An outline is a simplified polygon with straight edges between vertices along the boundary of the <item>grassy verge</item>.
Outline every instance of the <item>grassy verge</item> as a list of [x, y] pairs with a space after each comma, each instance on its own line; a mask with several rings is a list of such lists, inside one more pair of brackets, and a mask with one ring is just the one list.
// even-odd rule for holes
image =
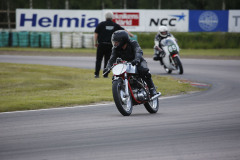
[[[62, 49], [42, 48], [0, 48], [0, 55], [6, 54], [11, 55], [36, 55], [57, 56], [95, 56], [96, 54], [96, 49], [85, 49], [87, 48], [75, 49], [70, 48], [68, 49]], [[240, 49], [180, 49], [180, 54], [182, 58], [206, 58], [225, 59], [240, 59]], [[144, 55], [144, 57], [152, 57], [153, 55], [153, 49], [143, 49]]]
[[[35, 65], [14, 64], [0, 63], [0, 112], [14, 111], [19, 110], [27, 110], [49, 108], [65, 106], [70, 106], [95, 103], [106, 101], [113, 101], [111, 90], [111, 78], [106, 79], [102, 78], [97, 79], [93, 78], [93, 70], [51, 66]], [[154, 75], [153, 80], [159, 91], [161, 91], [163, 95], [173, 95], [186, 93], [192, 91], [196, 91], [201, 89], [193, 87], [189, 84], [185, 83], [180, 83], [176, 80], [170, 77], [163, 77]]]
[[[180, 52], [180, 56], [184, 58], [208, 58], [225, 59], [240, 59], [240, 49], [181, 49]], [[154, 55], [153, 54], [153, 49], [144, 49], [144, 54], [150, 56]]]
[[[178, 41], [179, 46], [183, 49], [209, 49], [228, 48], [240, 48], [240, 33], [217, 32], [171, 32], [175, 37]], [[144, 48], [151, 48], [153, 45], [154, 38], [157, 33], [157, 31], [155, 32], [150, 32], [152, 33], [147, 32], [143, 32], [141, 33], [137, 32], [133, 33], [136, 34], [138, 38], [139, 44]]]
[[35, 51], [40, 52], [60, 52], [75, 53], [95, 53], [96, 51], [96, 49], [94, 48], [90, 49], [82, 48], [72, 49], [74, 48], [29, 48], [13, 47], [2, 47], [1, 49], [0, 47], [0, 51], [22, 51], [37, 52]]

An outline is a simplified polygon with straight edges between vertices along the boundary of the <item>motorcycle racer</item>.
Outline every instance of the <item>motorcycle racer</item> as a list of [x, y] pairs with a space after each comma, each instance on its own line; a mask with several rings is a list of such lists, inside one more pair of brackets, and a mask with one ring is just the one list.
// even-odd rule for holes
[[173, 37], [174, 39], [174, 36], [169, 32], [167, 27], [165, 26], [160, 26], [158, 30], [158, 32], [155, 37], [154, 40], [154, 51], [153, 60], [158, 61], [156, 60], [160, 60], [161, 65], [163, 65], [162, 58], [163, 56], [164, 58], [165, 54], [163, 50], [162, 51], [161, 42], [162, 40], [168, 37]]
[[137, 41], [131, 40], [130, 40], [127, 32], [123, 30], [118, 30], [120, 31], [115, 31], [112, 35], [111, 41], [112, 41], [113, 46], [111, 56], [109, 60], [105, 69], [104, 68], [104, 73], [111, 70], [110, 69], [111, 67], [118, 57], [121, 58], [121, 59], [132, 63], [132, 65], [136, 65], [137, 67], [137, 69], [141, 77], [147, 84], [148, 85], [151, 96], [153, 96], [157, 94], [154, 84], [151, 77], [151, 74], [147, 65], [147, 63], [145, 59], [143, 57], [143, 52]]

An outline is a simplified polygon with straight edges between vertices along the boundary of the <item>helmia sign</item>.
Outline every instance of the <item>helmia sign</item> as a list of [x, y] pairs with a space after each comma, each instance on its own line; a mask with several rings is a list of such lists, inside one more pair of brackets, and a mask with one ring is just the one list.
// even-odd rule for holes
[[118, 24], [122, 26], [139, 26], [139, 13], [127, 12], [115, 12], [113, 13], [114, 15], [113, 21]]

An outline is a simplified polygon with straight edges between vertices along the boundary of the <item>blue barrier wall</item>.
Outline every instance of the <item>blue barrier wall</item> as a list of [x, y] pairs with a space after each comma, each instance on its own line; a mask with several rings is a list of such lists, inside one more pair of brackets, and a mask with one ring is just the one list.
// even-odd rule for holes
[[227, 11], [208, 10], [190, 10], [189, 13], [189, 32], [228, 32], [228, 16], [229, 12]]

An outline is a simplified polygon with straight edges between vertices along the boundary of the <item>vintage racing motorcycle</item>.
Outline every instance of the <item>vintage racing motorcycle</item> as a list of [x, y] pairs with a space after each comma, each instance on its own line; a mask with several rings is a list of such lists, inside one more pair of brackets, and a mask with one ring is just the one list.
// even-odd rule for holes
[[[123, 116], [127, 116], [131, 115], [133, 109], [133, 105], [135, 105], [144, 104], [144, 105], [146, 109], [149, 113], [155, 113], [158, 111], [159, 107], [159, 101], [158, 97], [161, 97], [161, 93], [160, 92], [155, 95], [156, 96], [150, 97], [150, 94], [149, 89], [146, 83], [139, 75], [137, 69], [137, 67], [132, 65], [130, 62], [123, 61], [119, 58], [117, 58], [116, 62], [111, 68], [113, 73], [112, 92], [114, 100], [115, 103], [118, 110]], [[103, 75], [109, 72], [110, 70], [106, 72]]]
[[[162, 40], [161, 42], [161, 46], [164, 52], [165, 52], [165, 56], [162, 57], [163, 66], [165, 71], [170, 74], [173, 70], [177, 70], [179, 74], [183, 74], [183, 66], [180, 59], [179, 52], [179, 47], [175, 40], [175, 38], [169, 37], [167, 38]], [[158, 49], [162, 50], [159, 48], [158, 48]]]

